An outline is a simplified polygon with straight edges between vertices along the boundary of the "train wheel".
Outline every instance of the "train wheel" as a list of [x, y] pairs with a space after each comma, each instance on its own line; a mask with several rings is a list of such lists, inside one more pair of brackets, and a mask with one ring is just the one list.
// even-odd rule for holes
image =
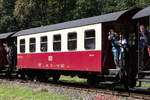
[[26, 79], [25, 75], [26, 77], [25, 73], [21, 73], [19, 78], [24, 80], [25, 79]]
[[35, 75], [33, 74], [34, 75], [28, 74], [27, 75], [29, 80], [33, 81], [35, 79]]
[[53, 75], [53, 81], [56, 82], [58, 81], [61, 75], [59, 74], [57, 75]]
[[11, 76], [12, 70], [11, 72], [10, 66], [7, 70], [6, 75], [7, 78], [10, 78]]
[[87, 83], [90, 88], [95, 88], [98, 84], [99, 83], [98, 78], [92, 77], [91, 77], [87, 79]]
[[41, 82], [45, 82], [49, 80], [47, 79], [50, 78], [43, 75], [45, 74], [41, 75], [37, 75], [37, 80]]

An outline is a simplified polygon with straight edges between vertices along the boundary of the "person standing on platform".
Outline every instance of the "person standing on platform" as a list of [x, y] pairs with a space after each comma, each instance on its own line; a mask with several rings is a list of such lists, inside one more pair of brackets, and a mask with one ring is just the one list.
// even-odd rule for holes
[[7, 53], [3, 45], [2, 41], [0, 41], [0, 67], [6, 67], [4, 66], [8, 64], [7, 57]]

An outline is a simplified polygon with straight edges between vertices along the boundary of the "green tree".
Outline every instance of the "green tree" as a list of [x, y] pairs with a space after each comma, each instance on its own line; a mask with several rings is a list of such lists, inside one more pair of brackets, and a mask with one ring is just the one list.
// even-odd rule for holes
[[45, 25], [46, 14], [46, 10], [47, 0], [17, 0], [16, 4], [15, 5], [14, 15], [19, 24], [19, 27], [22, 29], [34, 27], [41, 26]]
[[19, 30], [35, 27], [58, 23], [83, 18], [90, 17], [94, 16], [108, 13], [122, 10], [136, 8], [134, 7], [144, 8], [148, 6], [150, 6], [150, 0], [0, 0], [0, 32], [5, 32]]
[[46, 11], [45, 25], [46, 24], [53, 24], [57, 23], [62, 22], [63, 17], [62, 16], [62, 8], [61, 1], [59, 0], [48, 0]]
[[74, 19], [82, 18], [87, 17], [98, 15], [100, 15], [102, 13], [103, 3], [104, 3], [103, 0], [77, 0], [76, 4], [76, 8], [74, 10]]
[[143, 8], [148, 7], [146, 6], [150, 6], [150, 0], [136, 0], [136, 7]]
[[12, 16], [13, 14], [14, 7], [16, 0], [1, 0], [0, 3], [0, 7], [2, 10], [1, 9], [1, 13], [4, 17], [4, 15], [8, 15]]
[[17, 30], [17, 28], [16, 23], [14, 18], [10, 16], [3, 16], [2, 18], [1, 16], [0, 23], [0, 32], [5, 33], [5, 32], [9, 32]]
[[16, 1], [17, 0], [0, 0], [0, 13], [1, 11], [0, 16], [0, 32], [7, 32], [16, 30], [16, 24], [14, 24], [15, 22], [15, 20], [13, 16], [14, 6], [14, 5]]

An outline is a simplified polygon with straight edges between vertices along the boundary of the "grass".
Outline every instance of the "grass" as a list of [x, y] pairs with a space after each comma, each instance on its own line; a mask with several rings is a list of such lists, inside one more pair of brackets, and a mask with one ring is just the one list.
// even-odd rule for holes
[[146, 87], [150, 87], [150, 83], [144, 83], [143, 81], [142, 86]]
[[29, 88], [20, 87], [16, 86], [12, 86], [1, 84], [0, 87], [0, 100], [69, 100], [67, 97], [59, 94], [54, 94], [47, 92], [43, 91], [36, 93], [33, 89]]
[[[141, 85], [144, 87], [150, 87], [150, 83], [141, 82], [143, 83]], [[139, 86], [139, 82], [137, 82], [136, 86]]]
[[87, 80], [87, 79], [80, 78], [76, 76], [75, 77], [67, 76], [62, 76], [64, 75], [61, 76], [59, 81], [63, 82], [74, 83], [84, 83], [85, 84]]

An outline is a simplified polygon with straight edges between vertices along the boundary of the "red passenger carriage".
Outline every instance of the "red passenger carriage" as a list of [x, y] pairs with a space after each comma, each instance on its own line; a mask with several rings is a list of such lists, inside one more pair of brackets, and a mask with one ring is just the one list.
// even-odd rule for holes
[[[45, 76], [52, 76], [56, 80], [61, 74], [75, 76], [76, 75], [80, 77], [87, 78], [89, 83], [95, 83], [99, 81], [105, 81], [101, 78], [105, 75], [109, 75], [109, 69], [115, 69], [112, 57], [111, 48], [109, 43], [106, 37], [108, 31], [110, 27], [108, 26], [113, 26], [119, 32], [127, 33], [135, 31], [134, 21], [131, 21], [131, 17], [140, 9], [135, 9], [131, 10], [127, 10], [108, 14], [99, 16], [72, 21], [58, 24], [35, 28], [24, 30], [18, 32], [13, 36], [17, 36], [18, 50], [18, 63], [17, 67], [27, 74], [32, 78], [35, 76], [42, 77], [42, 79], [45, 79]], [[128, 30], [123, 29], [124, 27], [128, 28], [126, 27], [131, 26]], [[128, 16], [127, 20], [125, 22], [124, 19]]]

